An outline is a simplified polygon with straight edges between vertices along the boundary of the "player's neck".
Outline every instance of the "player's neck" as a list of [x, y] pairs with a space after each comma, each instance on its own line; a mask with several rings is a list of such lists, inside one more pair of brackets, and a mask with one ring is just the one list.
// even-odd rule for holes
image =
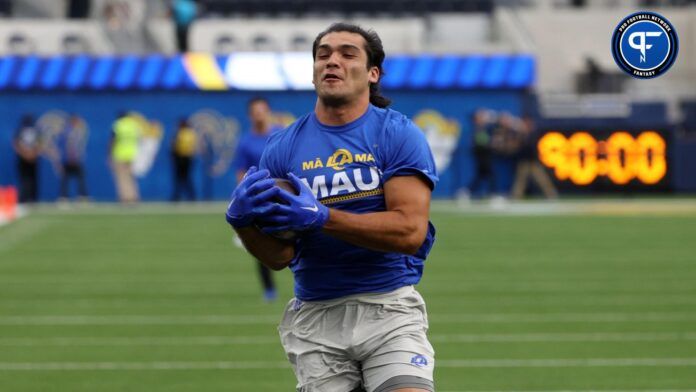
[[270, 128], [270, 122], [263, 122], [261, 123], [254, 123], [252, 126], [252, 132], [259, 135], [263, 135], [267, 133]]
[[347, 124], [358, 119], [366, 112], [369, 105], [369, 96], [365, 99], [361, 99], [356, 102], [352, 102], [339, 106], [328, 106], [323, 103], [321, 99], [318, 99], [315, 108], [315, 113], [319, 122], [325, 125], [336, 126]]

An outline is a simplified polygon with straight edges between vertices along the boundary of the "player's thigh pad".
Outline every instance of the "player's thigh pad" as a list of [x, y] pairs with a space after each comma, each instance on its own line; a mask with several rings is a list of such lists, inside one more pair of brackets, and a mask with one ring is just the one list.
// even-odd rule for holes
[[362, 376], [358, 362], [350, 359], [347, 354], [345, 344], [340, 334], [341, 330], [336, 328], [336, 309], [305, 303], [299, 306], [300, 302], [293, 298], [287, 305], [282, 322], [279, 326], [281, 342], [297, 378], [297, 392], [351, 392], [362, 386]]

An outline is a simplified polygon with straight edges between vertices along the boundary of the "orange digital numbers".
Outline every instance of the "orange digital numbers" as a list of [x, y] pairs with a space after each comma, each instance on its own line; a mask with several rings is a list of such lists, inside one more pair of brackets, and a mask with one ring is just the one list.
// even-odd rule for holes
[[667, 168], [666, 157], [666, 143], [662, 136], [653, 131], [644, 131], [635, 138], [626, 131], [618, 131], [613, 133], [604, 141], [595, 139], [590, 133], [583, 131], [576, 132], [567, 137], [559, 132], [552, 131], [544, 135], [539, 141], [537, 146], [540, 160], [545, 166], [554, 170], [555, 177], [560, 180], [569, 180], [576, 185], [588, 185], [595, 181], [596, 177], [607, 176], [613, 184], [624, 185], [635, 179], [645, 184], [656, 184], [665, 176]]

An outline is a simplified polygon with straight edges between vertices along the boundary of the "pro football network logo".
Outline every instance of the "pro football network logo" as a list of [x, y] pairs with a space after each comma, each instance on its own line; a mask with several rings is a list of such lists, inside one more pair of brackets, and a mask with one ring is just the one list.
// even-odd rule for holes
[[657, 77], [664, 73], [672, 66], [676, 59], [678, 51], [678, 39], [676, 31], [671, 23], [665, 17], [653, 12], [642, 11], [628, 16], [621, 21], [614, 31], [612, 38], [612, 53], [615, 61], [622, 70], [634, 77], [642, 79], [648, 79]]

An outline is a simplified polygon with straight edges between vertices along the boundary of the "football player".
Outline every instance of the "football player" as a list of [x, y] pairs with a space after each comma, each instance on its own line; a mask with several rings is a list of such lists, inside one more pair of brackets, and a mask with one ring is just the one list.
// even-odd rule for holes
[[[379, 35], [354, 25], [339, 23], [320, 33], [313, 44], [313, 81], [317, 95], [314, 111], [302, 117], [286, 129], [271, 136], [262, 156], [260, 169], [252, 168], [234, 192], [227, 213], [227, 218], [251, 253], [269, 267], [278, 270], [289, 266], [295, 278], [295, 297], [288, 303], [279, 330], [282, 343], [296, 375], [298, 391], [366, 392], [412, 392], [433, 391], [434, 351], [426, 336], [428, 325], [425, 303], [414, 287], [421, 279], [425, 260], [434, 242], [435, 230], [429, 220], [430, 195], [438, 179], [432, 155], [423, 133], [403, 114], [386, 108], [391, 102], [379, 93], [385, 55]], [[296, 195], [275, 186], [275, 177], [287, 177], [300, 194]], [[268, 234], [289, 231], [300, 233], [293, 242], [282, 241]]]

